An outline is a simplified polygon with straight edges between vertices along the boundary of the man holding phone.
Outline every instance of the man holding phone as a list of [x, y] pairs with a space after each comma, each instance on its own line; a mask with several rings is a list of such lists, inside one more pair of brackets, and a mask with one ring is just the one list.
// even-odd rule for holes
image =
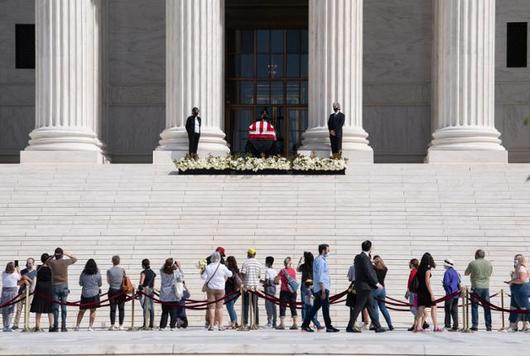
[[[68, 267], [78, 261], [75, 257], [63, 251], [59, 246], [55, 251], [54, 256], [50, 257], [47, 263], [52, 273], [53, 295], [54, 302], [53, 305], [54, 324], [50, 331], [51, 332], [58, 332], [59, 309], [61, 309], [61, 332], [67, 332], [66, 324], [67, 308], [66, 303], [69, 292], [68, 285]], [[65, 260], [64, 255], [69, 258]]]

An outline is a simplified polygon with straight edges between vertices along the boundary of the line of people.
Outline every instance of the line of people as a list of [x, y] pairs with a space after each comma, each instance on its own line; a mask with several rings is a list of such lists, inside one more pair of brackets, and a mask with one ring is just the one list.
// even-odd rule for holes
[[[312, 332], [316, 329], [337, 332], [330, 319], [330, 292], [332, 288], [328, 264], [329, 244], [318, 245], [318, 257], [306, 250], [295, 268], [291, 257], [285, 257], [281, 270], [274, 269], [274, 256], [265, 257], [265, 267], [256, 258], [257, 251], [253, 248], [248, 249], [246, 258], [239, 269], [235, 256], [225, 256], [225, 249], [221, 247], [198, 264], [208, 302], [204, 325], [210, 330], [224, 330], [223, 315], [225, 305], [230, 319], [229, 328], [255, 328], [259, 326], [258, 292], [264, 291], [267, 327]], [[2, 275], [1, 305], [20, 295], [24, 295], [27, 287], [34, 293], [30, 298], [31, 312], [36, 314], [34, 331], [41, 331], [41, 315], [47, 313], [50, 332], [67, 331], [68, 268], [77, 262], [77, 258], [58, 247], [52, 257], [45, 253], [41, 257], [41, 265], [36, 267], [34, 258], [28, 258], [24, 269], [19, 271], [18, 261], [8, 263]], [[379, 321], [379, 312], [383, 315], [389, 331], [395, 329], [385, 302], [386, 295], [385, 282], [388, 269], [380, 255], [371, 256], [372, 243], [365, 240], [346, 275], [351, 284], [345, 301], [351, 313], [346, 332], [361, 333], [357, 320], [361, 314], [363, 327], [379, 332], [387, 331]], [[156, 273], [152, 270], [148, 259], [143, 260], [139, 281], [140, 303], [144, 312], [143, 329], [150, 330], [154, 328], [154, 299], [157, 295], [162, 304], [159, 328], [163, 331], [169, 325], [170, 329], [188, 327], [185, 304], [190, 295], [184, 280], [184, 274], [178, 261], [168, 257], [159, 272], [160, 285], [158, 294], [155, 288]], [[420, 260], [412, 259], [409, 264], [410, 271], [405, 298], [410, 302], [414, 321], [409, 331], [422, 332], [431, 327], [427, 322], [427, 310], [430, 309], [434, 332], [444, 330], [439, 326], [431, 276], [436, 264], [430, 253], [425, 253]], [[126, 296], [133, 288], [125, 269], [120, 266], [120, 256], [112, 256], [112, 265], [106, 272], [108, 289], [106, 302], [110, 305], [110, 330], [124, 330]], [[89, 311], [89, 330], [93, 332], [97, 307], [101, 301], [103, 280], [95, 259], [89, 259], [80, 275], [81, 299], [75, 329], [78, 330], [87, 310]], [[445, 271], [442, 284], [448, 298], [444, 303], [446, 330], [458, 331], [458, 293], [461, 289], [461, 275], [455, 270], [454, 261], [448, 258], [444, 260]], [[529, 309], [530, 287], [527, 259], [519, 254], [514, 257], [514, 270], [509, 281], [511, 293], [511, 309]], [[471, 291], [486, 301], [490, 299], [489, 282], [494, 269], [482, 250], [477, 250], [473, 261], [466, 267], [465, 274], [471, 278]], [[3, 330], [7, 332], [18, 329], [24, 301], [2, 308]], [[520, 330], [528, 331], [530, 314], [510, 314], [510, 330], [519, 331], [519, 323], [523, 324]], [[472, 301], [472, 330], [478, 330], [478, 301]], [[485, 330], [492, 331], [491, 309], [484, 305]], [[235, 304], [243, 289], [241, 325], [239, 324]], [[303, 305], [300, 326], [297, 307], [298, 292]], [[287, 309], [289, 309], [292, 323], [286, 326]], [[324, 325], [317, 319], [321, 308]], [[279, 319], [275, 298], [279, 296]]]

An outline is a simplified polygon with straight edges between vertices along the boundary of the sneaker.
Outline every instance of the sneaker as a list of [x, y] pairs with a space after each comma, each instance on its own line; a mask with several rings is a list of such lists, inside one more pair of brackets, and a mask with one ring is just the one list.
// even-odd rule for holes
[[93, 327], [88, 327], [87, 331], [88, 330], [90, 332], [94, 332], [95, 331]]
[[8, 327], [9, 328], [5, 328], [4, 327], [3, 332], [13, 332], [13, 330], [12, 329]]
[[162, 332], [166, 330], [166, 328], [159, 328], [159, 331], [163, 331]]
[[175, 328], [170, 328], [170, 331], [175, 331], [177, 329]]
[[11, 329], [13, 330], [17, 330], [18, 328], [18, 326], [17, 325], [13, 325]]
[[123, 331], [127, 329], [122, 325], [120, 325], [118, 329], [119, 331]]
[[225, 328], [220, 326], [218, 329], [218, 331], [225, 331]]
[[51, 327], [50, 329], [49, 327], [49, 332], [58, 332], [58, 328], [56, 327]]
[[308, 325], [307, 327], [303, 327], [300, 329], [304, 332], [314, 332], [313, 328], [312, 330]]
[[348, 328], [347, 327], [346, 332], [351, 333], [360, 333], [362, 332], [360, 328], [356, 327], [352, 327], [354, 328]]
[[472, 331], [478, 331], [478, 327], [474, 326], [469, 329]]
[[273, 328], [272, 323], [267, 323], [266, 327], [268, 328], [272, 328], [272, 326]]
[[74, 329], [75, 332], [78, 332], [80, 329], [79, 325], [78, 327], [77, 325]]
[[279, 325], [274, 329], [279, 330], [285, 330], [285, 327], [283, 325]]
[[109, 331], [113, 331], [117, 330], [117, 327], [113, 325], [108, 328]]
[[62, 327], [61, 330], [61, 332], [68, 332], [68, 329], [66, 327]]
[[458, 328], [450, 328], [448, 329], [447, 330], [447, 331], [452, 332], [457, 332], [458, 330]]

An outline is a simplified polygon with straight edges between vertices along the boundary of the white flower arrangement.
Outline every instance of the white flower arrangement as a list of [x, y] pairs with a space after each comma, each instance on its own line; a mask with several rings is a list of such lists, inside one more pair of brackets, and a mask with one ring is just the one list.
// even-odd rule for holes
[[258, 158], [247, 156], [234, 156], [218, 157], [210, 156], [206, 158], [195, 159], [185, 158], [175, 161], [176, 168], [181, 172], [185, 172], [189, 170], [210, 170], [221, 171], [225, 170], [258, 172], [267, 170], [286, 171], [340, 171], [346, 169], [346, 159], [319, 158], [315, 156], [303, 156], [299, 155], [292, 160], [280, 156], [276, 156], [265, 158]]

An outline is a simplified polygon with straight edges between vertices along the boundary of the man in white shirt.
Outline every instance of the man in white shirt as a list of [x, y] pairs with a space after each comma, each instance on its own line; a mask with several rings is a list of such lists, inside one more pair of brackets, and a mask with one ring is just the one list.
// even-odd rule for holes
[[186, 126], [185, 125], [188, 136], [189, 142], [189, 157], [196, 159], [198, 158], [197, 151], [201, 133], [202, 124], [202, 120], [199, 115], [200, 111], [196, 106], [192, 110], [192, 116], [187, 117]]
[[[265, 278], [263, 282], [265, 294], [274, 298], [276, 294], [276, 286], [277, 284], [275, 280], [278, 273], [273, 269], [274, 257], [268, 256], [265, 261], [266, 268], [265, 273]], [[267, 326], [271, 328], [275, 328], [277, 321], [277, 310], [276, 306], [273, 301], [266, 300], [265, 304], [267, 315]]]

